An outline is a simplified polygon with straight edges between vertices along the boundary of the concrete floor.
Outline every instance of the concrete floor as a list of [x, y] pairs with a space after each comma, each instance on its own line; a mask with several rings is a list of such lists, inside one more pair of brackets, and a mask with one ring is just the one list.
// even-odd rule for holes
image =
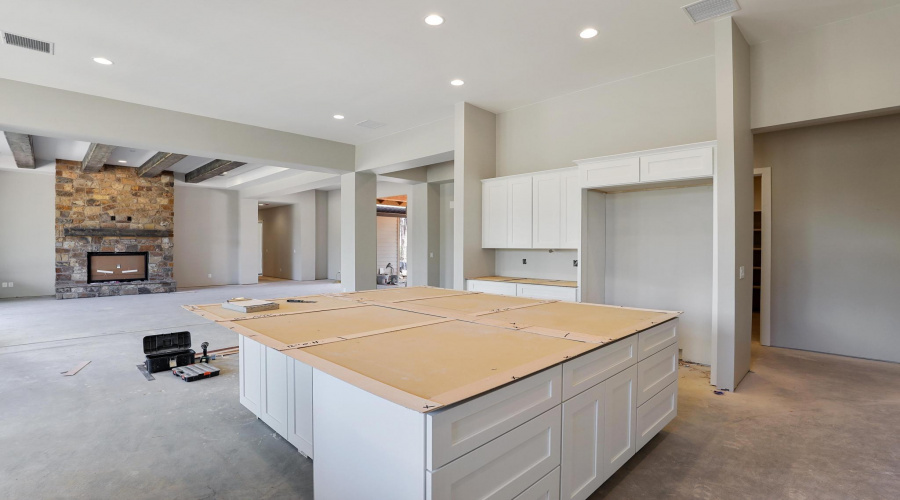
[[[205, 340], [214, 348], [236, 345], [236, 335], [181, 309], [179, 305], [218, 302], [234, 296], [270, 297], [338, 291], [338, 284], [277, 281], [258, 285], [207, 288], [174, 294], [56, 301], [45, 299], [0, 299], [0, 498], [164, 498], [183, 499], [312, 498], [312, 464], [238, 403], [237, 357], [229, 357], [213, 362], [223, 371], [220, 377], [189, 384], [162, 372], [150, 383], [134, 367], [142, 360], [141, 339], [146, 334], [191, 330], [195, 349]], [[795, 498], [799, 499], [896, 498], [900, 483], [900, 365], [798, 351], [754, 346], [753, 370], [735, 393], [716, 396], [708, 384], [708, 369], [696, 366], [680, 368], [679, 416], [590, 498]], [[71, 378], [59, 374], [86, 359], [92, 363]]]

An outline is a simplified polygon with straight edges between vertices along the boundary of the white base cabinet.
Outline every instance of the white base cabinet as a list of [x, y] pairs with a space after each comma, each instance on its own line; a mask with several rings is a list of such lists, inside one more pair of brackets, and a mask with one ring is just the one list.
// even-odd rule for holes
[[486, 281], [470, 279], [467, 283], [466, 287], [468, 291], [532, 298], [540, 300], [560, 300], [574, 302], [578, 302], [578, 289], [574, 287], [568, 287], [547, 285], [527, 284], [519, 284], [511, 282]]

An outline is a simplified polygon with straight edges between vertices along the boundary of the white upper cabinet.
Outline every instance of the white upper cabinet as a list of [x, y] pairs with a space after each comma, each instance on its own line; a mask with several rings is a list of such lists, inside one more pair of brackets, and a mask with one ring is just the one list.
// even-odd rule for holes
[[580, 247], [581, 231], [581, 184], [578, 169], [570, 169], [560, 173], [560, 185], [562, 198], [561, 203], [562, 210], [560, 223], [561, 235], [561, 242], [558, 248], [563, 249], [577, 249]]
[[509, 203], [508, 182], [504, 179], [492, 179], [483, 182], [482, 233], [482, 248], [504, 248], [508, 246], [509, 232]]
[[581, 160], [576, 160], [581, 176], [582, 187], [589, 189], [616, 186], [636, 185], [644, 183], [655, 183], [690, 179], [713, 178], [714, 166], [715, 141], [710, 142], [672, 147], [627, 154]]
[[561, 175], [557, 172], [534, 175], [532, 179], [533, 191], [533, 229], [532, 248], [554, 249], [561, 248], [562, 233], [560, 224], [563, 211], [562, 200]]
[[533, 203], [532, 180], [531, 176], [510, 178], [508, 182], [509, 188], [509, 239], [507, 248], [532, 248], [532, 207]]

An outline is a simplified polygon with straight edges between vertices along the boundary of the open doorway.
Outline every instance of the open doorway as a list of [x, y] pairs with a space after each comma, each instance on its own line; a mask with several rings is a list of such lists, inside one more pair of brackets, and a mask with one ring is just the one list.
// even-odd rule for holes
[[407, 195], [399, 195], [376, 199], [376, 260], [377, 272], [376, 281], [378, 288], [405, 287], [407, 283], [407, 251], [408, 243], [407, 208]]
[[771, 299], [770, 301], [771, 285], [771, 174], [770, 168], [756, 168], [754, 172], [754, 225], [753, 248], [753, 319], [752, 340], [766, 346], [771, 345], [770, 330]]

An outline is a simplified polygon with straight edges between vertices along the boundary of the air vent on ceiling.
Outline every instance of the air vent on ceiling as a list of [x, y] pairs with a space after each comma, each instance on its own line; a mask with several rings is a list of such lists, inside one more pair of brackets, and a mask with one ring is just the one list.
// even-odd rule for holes
[[702, 0], [682, 7], [682, 8], [695, 24], [741, 10], [736, 0]]
[[387, 125], [384, 123], [378, 122], [371, 120], [365, 120], [355, 124], [358, 126], [370, 129], [378, 129]]
[[50, 54], [54, 54], [54, 43], [42, 41], [15, 34], [4, 32], [4, 39], [6, 44]]

